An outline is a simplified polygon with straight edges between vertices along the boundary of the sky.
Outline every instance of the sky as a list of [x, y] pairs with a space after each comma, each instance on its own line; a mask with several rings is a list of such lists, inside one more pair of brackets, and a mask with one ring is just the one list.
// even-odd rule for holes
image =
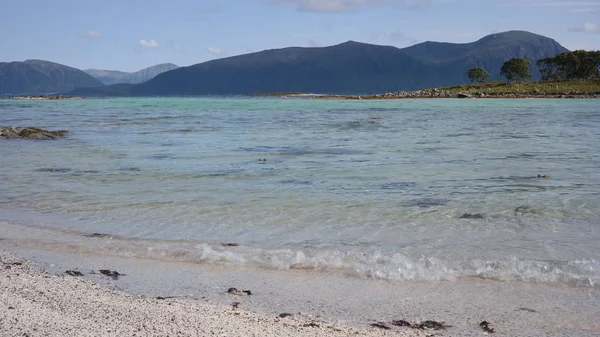
[[382, 45], [405, 47], [426, 41], [465, 43], [475, 41], [489, 34], [512, 30], [525, 30], [552, 38], [570, 50], [581, 49], [600, 50], [600, 1], [528, 0], [173, 0], [2, 0], [0, 15], [0, 62], [21, 61], [28, 59], [42, 59], [82, 69], [89, 68], [132, 72], [153, 65], [170, 62], [182, 67], [224, 57], [291, 46], [310, 47], [334, 45], [350, 40]]

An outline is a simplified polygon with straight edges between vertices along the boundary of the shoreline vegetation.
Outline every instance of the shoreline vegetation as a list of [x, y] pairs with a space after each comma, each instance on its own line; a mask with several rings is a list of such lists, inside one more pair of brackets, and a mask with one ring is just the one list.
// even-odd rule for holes
[[281, 92], [252, 94], [249, 96], [261, 97], [301, 98], [322, 99], [361, 100], [394, 99], [435, 98], [600, 98], [600, 80], [592, 81], [548, 81], [511, 83], [499, 82], [472, 84], [465, 84], [454, 86], [412, 91], [402, 91], [368, 95], [346, 95], [324, 94], [315, 94], [296, 92]]
[[[402, 91], [363, 95], [341, 94], [319, 94], [300, 92], [275, 92], [255, 93], [244, 95], [251, 97], [273, 97], [303, 99], [374, 100], [389, 99], [446, 98], [600, 98], [600, 80], [592, 80], [588, 81], [552, 81], [518, 82], [509, 83], [503, 82], [495, 82], [471, 84], [464, 84], [453, 86], [410, 91]], [[85, 98], [78, 96], [56, 95], [28, 95], [26, 96], [12, 96], [0, 97], [0, 99], [17, 100], [80, 100]]]

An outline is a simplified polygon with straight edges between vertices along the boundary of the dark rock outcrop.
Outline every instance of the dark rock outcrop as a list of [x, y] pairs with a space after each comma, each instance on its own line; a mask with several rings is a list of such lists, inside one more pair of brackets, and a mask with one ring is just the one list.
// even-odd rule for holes
[[464, 214], [458, 217], [458, 219], [485, 219], [485, 217], [483, 214], [477, 213], [472, 214], [470, 213], [464, 213]]
[[71, 132], [67, 130], [51, 131], [35, 127], [29, 127], [21, 128], [13, 126], [0, 126], [0, 139], [19, 139], [42, 140], [50, 140], [64, 137]]

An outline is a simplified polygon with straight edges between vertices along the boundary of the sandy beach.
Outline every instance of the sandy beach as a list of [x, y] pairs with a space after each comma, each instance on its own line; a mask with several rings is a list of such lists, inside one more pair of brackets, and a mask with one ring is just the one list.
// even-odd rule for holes
[[[390, 282], [305, 271], [273, 271], [168, 262], [73, 252], [73, 247], [48, 245], [37, 247], [10, 239], [0, 241], [1, 254], [0, 283], [0, 336], [305, 336], [483, 336], [487, 334], [479, 324], [485, 320], [498, 336], [600, 336], [600, 324], [596, 319], [600, 298], [599, 290], [527, 283], [515, 284], [491, 281], [447, 282]], [[392, 325], [393, 320], [405, 320], [414, 325], [429, 320], [445, 323], [448, 328], [441, 330], [426, 330]], [[230, 286], [252, 291], [252, 296], [239, 296], [226, 293]], [[108, 268], [126, 275], [115, 278], [102, 275], [97, 270]], [[83, 276], [68, 276], [66, 270], [81, 271]], [[382, 322], [389, 330], [373, 326]], [[278, 317], [284, 313], [292, 313], [289, 317]]]
[[353, 327], [334, 324], [315, 319], [309, 319], [260, 315], [243, 309], [170, 299], [160, 299], [112, 290], [84, 277], [51, 274], [35, 267], [27, 261], [3, 251], [0, 255], [1, 266], [0, 271], [0, 335], [5, 336], [346, 336], [350, 335], [371, 336], [425, 336], [424, 332], [413, 330], [401, 332], [384, 330], [380, 328]]

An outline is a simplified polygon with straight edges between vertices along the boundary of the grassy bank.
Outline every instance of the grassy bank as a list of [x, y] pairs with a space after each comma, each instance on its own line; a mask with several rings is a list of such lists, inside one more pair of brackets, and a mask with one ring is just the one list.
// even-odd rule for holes
[[584, 81], [580, 81], [538, 82], [524, 82], [514, 83], [496, 82], [476, 84], [465, 84], [456, 86], [424, 90], [425, 92], [444, 91], [454, 93], [460, 93], [475, 94], [480, 93], [496, 95], [501, 94], [539, 95], [552, 95], [575, 94], [600, 94], [600, 80]]

